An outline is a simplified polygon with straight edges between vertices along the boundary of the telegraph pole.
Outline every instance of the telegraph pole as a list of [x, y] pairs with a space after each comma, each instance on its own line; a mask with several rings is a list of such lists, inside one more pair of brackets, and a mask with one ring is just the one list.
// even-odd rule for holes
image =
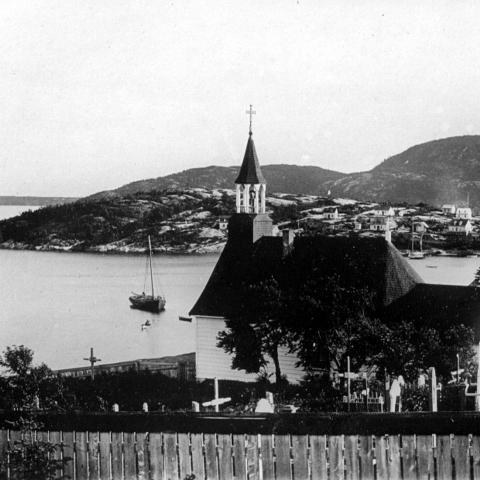
[[101, 361], [101, 359], [94, 356], [93, 347], [91, 347], [90, 352], [90, 357], [86, 358], [84, 358], [85, 361], [89, 361], [91, 365], [91, 378], [93, 381], [95, 374], [94, 370], [95, 364], [95, 363]]

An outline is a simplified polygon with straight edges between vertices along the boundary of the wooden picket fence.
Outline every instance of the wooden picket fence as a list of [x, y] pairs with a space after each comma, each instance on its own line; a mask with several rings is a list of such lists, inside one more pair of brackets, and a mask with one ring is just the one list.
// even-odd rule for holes
[[[480, 479], [480, 435], [418, 435], [414, 434], [394, 435], [332, 435], [294, 434], [184, 433], [159, 432], [143, 433], [127, 432], [40, 431], [25, 435], [27, 441], [45, 441], [58, 445], [53, 458], [69, 457], [73, 460], [66, 463], [63, 474], [74, 480], [147, 480], [183, 480], [193, 473], [196, 480], [227, 480], [231, 479], [254, 480], [315, 480], [376, 479], [380, 480], [413, 479]], [[0, 430], [0, 456], [3, 461], [8, 460], [8, 453], [15, 441], [20, 440], [22, 434], [16, 430]]]

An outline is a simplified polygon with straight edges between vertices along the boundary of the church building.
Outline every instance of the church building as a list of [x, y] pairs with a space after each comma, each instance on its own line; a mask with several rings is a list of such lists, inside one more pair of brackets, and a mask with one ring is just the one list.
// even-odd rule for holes
[[[232, 358], [222, 349], [217, 346], [219, 332], [225, 329], [225, 320], [244, 307], [249, 300], [242, 293], [242, 283], [257, 276], [263, 278], [278, 267], [287, 257], [292, 268], [291, 282], [302, 282], [302, 273], [311, 269], [312, 261], [326, 269], [325, 273], [339, 275], [353, 284], [360, 283], [375, 292], [376, 305], [379, 315], [391, 321], [417, 321], [435, 324], [439, 322], [462, 323], [472, 326], [480, 338], [480, 297], [474, 287], [437, 285], [426, 284], [392, 244], [383, 238], [334, 237], [320, 236], [294, 238], [290, 231], [284, 231], [282, 236], [272, 236], [272, 221], [266, 212], [266, 181], [261, 171], [252, 135], [251, 122], [249, 135], [242, 164], [236, 181], [236, 212], [231, 215], [228, 226], [228, 241], [203, 291], [190, 312], [195, 319], [196, 337], [196, 374], [198, 379], [215, 378], [229, 380], [254, 381], [258, 375], [231, 368]], [[285, 349], [279, 348], [279, 359], [282, 372], [290, 382], [299, 382], [306, 373], [296, 366], [297, 358]], [[269, 372], [275, 371], [271, 361]]]

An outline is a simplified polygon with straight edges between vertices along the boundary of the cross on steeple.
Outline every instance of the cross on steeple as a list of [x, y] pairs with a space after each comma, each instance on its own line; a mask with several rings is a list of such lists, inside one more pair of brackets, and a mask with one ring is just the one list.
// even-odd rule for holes
[[90, 350], [90, 357], [86, 358], [84, 358], [84, 360], [89, 361], [91, 365], [91, 375], [92, 381], [94, 378], [94, 367], [96, 362], [100, 361], [102, 360], [94, 356], [93, 350], [93, 346]]
[[252, 115], [256, 114], [256, 110], [255, 112], [252, 108], [253, 107], [250, 103], [250, 107], [249, 110], [246, 111], [247, 115], [248, 113], [250, 118], [249, 129], [249, 135], [252, 135]]

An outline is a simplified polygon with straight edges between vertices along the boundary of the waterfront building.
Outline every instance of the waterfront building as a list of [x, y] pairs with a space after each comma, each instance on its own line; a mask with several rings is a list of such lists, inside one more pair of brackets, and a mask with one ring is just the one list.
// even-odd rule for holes
[[395, 221], [389, 216], [375, 216], [370, 218], [370, 230], [380, 232], [390, 231], [396, 229], [397, 225]]
[[472, 217], [472, 212], [471, 208], [465, 207], [466, 208], [461, 207], [463, 208], [457, 208], [456, 213], [456, 218], [461, 219], [471, 219]]
[[471, 234], [473, 230], [473, 226], [469, 219], [457, 219], [452, 221], [452, 222], [448, 227], [448, 232], [451, 233], [459, 234], [467, 236]]
[[456, 206], [452, 204], [444, 204], [441, 209], [443, 214], [447, 216], [454, 215], [455, 215], [456, 211]]

